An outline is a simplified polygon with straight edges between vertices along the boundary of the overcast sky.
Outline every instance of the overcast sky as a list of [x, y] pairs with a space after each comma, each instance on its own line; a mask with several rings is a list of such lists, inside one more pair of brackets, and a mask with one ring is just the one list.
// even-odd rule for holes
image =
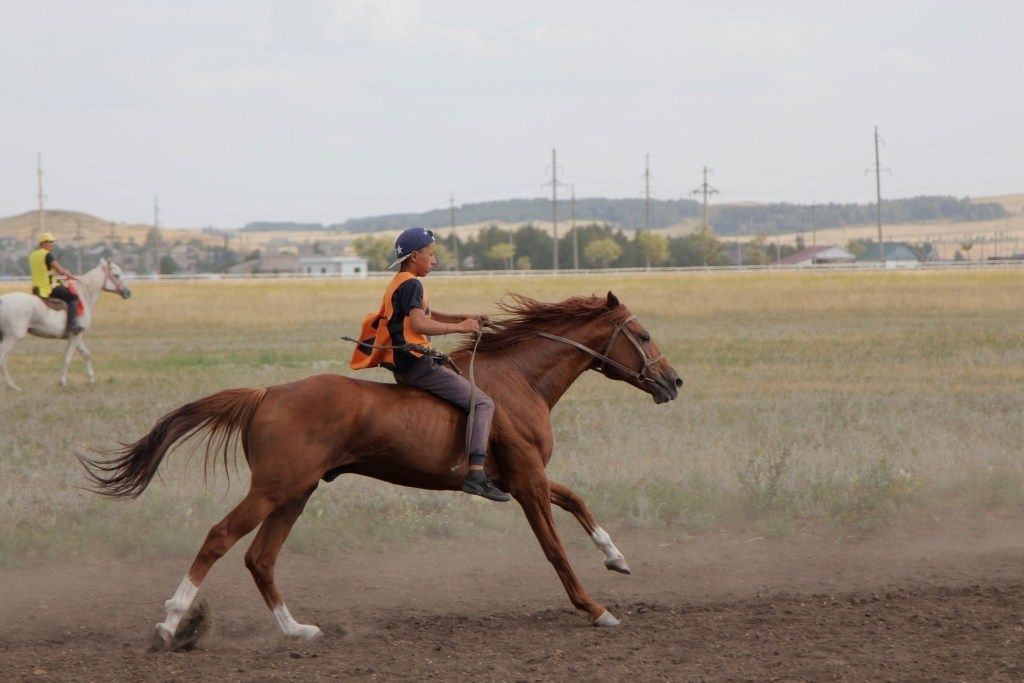
[[677, 199], [698, 186], [702, 164], [711, 166], [719, 201], [874, 201], [872, 127], [878, 123], [882, 138], [883, 198], [919, 194], [981, 195], [1024, 191], [1024, 1], [761, 2], [429, 2], [425, 0], [78, 2], [0, 0], [0, 216], [34, 208], [36, 152], [42, 153], [49, 207], [80, 210], [118, 221], [151, 221], [153, 194], [160, 195], [162, 223], [177, 226], [236, 226], [255, 220], [338, 222], [350, 217], [442, 207], [454, 192], [456, 203], [547, 195], [551, 149], [557, 147], [560, 179], [575, 186], [577, 196], [640, 197], [645, 153], [650, 153], [653, 195]]

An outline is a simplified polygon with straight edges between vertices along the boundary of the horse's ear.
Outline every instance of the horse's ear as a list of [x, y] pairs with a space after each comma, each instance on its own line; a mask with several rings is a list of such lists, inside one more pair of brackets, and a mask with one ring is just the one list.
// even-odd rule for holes
[[619, 306], [620, 303], [616, 296], [610, 291], [608, 291], [607, 298], [608, 309], [613, 309]]

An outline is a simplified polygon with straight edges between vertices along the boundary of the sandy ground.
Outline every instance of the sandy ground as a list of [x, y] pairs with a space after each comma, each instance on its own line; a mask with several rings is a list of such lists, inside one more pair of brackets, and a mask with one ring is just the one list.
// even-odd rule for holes
[[1020, 679], [1024, 674], [1024, 585], [1024, 532], [1005, 522], [989, 532], [891, 532], [853, 545], [810, 534], [784, 541], [738, 536], [679, 537], [620, 531], [616, 539], [635, 572], [629, 577], [604, 570], [599, 553], [573, 528], [568, 546], [577, 571], [593, 595], [623, 620], [617, 629], [595, 629], [570, 606], [538, 547], [525, 536], [488, 543], [430, 541], [408, 550], [351, 553], [327, 560], [285, 553], [277, 576], [295, 617], [321, 625], [327, 636], [312, 643], [287, 642], [279, 636], [235, 550], [217, 565], [202, 590], [212, 608], [212, 629], [198, 647], [188, 652], [150, 654], [146, 651], [153, 627], [189, 560], [183, 557], [132, 563], [120, 560], [44, 564], [0, 571], [0, 677], [9, 680], [383, 679], [565, 680], [746, 679]]

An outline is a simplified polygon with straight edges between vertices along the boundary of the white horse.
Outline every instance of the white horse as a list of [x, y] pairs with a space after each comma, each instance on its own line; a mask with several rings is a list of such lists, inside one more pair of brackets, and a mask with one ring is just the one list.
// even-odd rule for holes
[[67, 312], [64, 306], [59, 309], [52, 308], [36, 295], [22, 292], [13, 292], [0, 296], [0, 373], [11, 390], [20, 391], [6, 367], [6, 361], [16, 341], [28, 334], [46, 338], [68, 339], [60, 381], [61, 386], [67, 386], [67, 374], [75, 349], [84, 357], [89, 384], [95, 380], [90, 353], [82, 341], [82, 335], [90, 326], [94, 307], [101, 292], [106, 291], [118, 294], [124, 299], [129, 298], [131, 292], [122, 282], [120, 266], [103, 258], [99, 265], [78, 278], [79, 296], [84, 305], [84, 313], [77, 319], [83, 330], [73, 334], [67, 334]]

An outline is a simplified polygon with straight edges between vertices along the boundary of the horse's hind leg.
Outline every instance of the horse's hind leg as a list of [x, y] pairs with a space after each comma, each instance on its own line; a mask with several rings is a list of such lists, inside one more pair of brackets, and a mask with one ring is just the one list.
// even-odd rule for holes
[[75, 344], [77, 349], [83, 357], [85, 364], [87, 379], [90, 385], [95, 383], [95, 375], [91, 360], [91, 353], [85, 345], [80, 333], [79, 335], [75, 337]]
[[157, 634], [166, 647], [172, 647], [178, 626], [195, 597], [200, 585], [214, 563], [230, 549], [236, 541], [250, 532], [264, 520], [280, 503], [280, 499], [275, 499], [263, 493], [251, 492], [220, 522], [210, 530], [193, 563], [172, 598], [165, 603], [167, 613], [165, 621], [157, 625]]
[[302, 512], [310, 496], [316, 488], [315, 485], [299, 498], [290, 502], [271, 513], [263, 523], [245, 556], [245, 564], [252, 574], [256, 584], [280, 629], [285, 636], [304, 639], [313, 639], [323, 634], [317, 626], [298, 623], [290, 614], [276, 585], [274, 578], [274, 569], [277, 557], [295, 522]]
[[15, 391], [22, 391], [16, 384], [6, 366], [7, 360], [16, 340], [13, 335], [6, 334], [0, 342], [0, 374], [9, 388]]
[[589, 535], [595, 544], [605, 555], [604, 565], [610, 570], [616, 571], [624, 574], [631, 574], [630, 569], [622, 554], [612, 541], [608, 533], [601, 528], [581, 497], [568, 487], [549, 480], [551, 496], [551, 502], [573, 514]]

